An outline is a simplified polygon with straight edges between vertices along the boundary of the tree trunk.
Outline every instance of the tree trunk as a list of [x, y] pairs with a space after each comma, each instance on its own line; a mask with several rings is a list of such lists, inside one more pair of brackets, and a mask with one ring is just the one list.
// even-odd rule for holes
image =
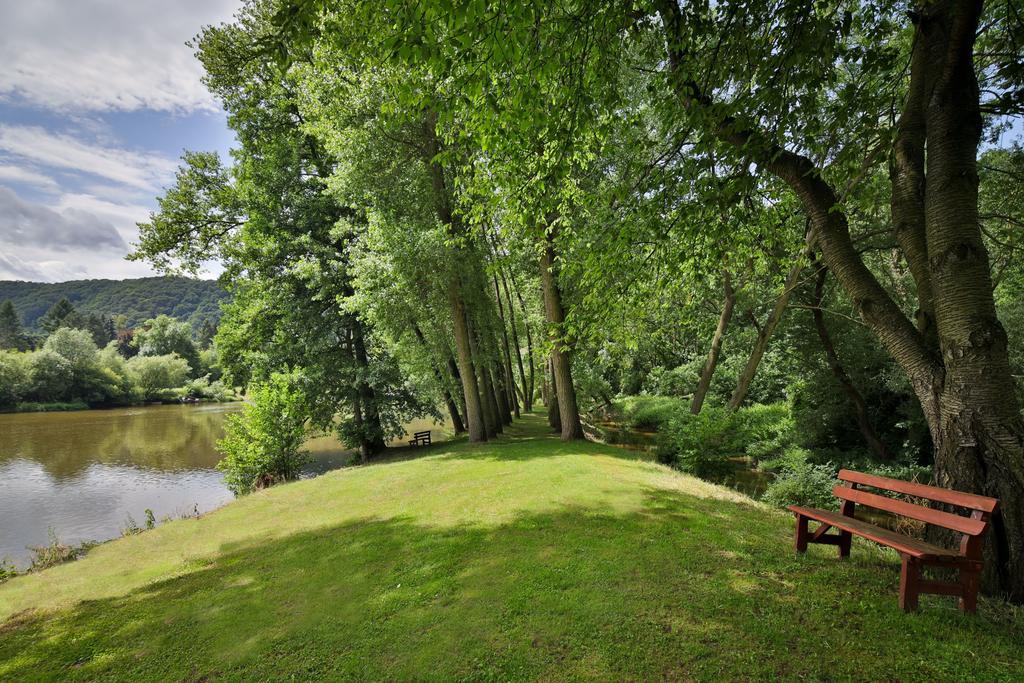
[[824, 314], [821, 308], [828, 271], [816, 259], [812, 264], [819, 270], [814, 293], [814, 305], [812, 311], [816, 329], [826, 355], [831, 370], [843, 389], [853, 407], [858, 427], [865, 441], [874, 454], [881, 460], [892, 460], [892, 455], [871, 424], [865, 400], [854, 384], [840, 361], [824, 319]]
[[[462, 385], [461, 375], [456, 362], [449, 352], [447, 360], [447, 366], [450, 374], [454, 380], [457, 386], [461, 387]], [[463, 425], [468, 425], [468, 420], [464, 401], [460, 405]], [[462, 397], [462, 393], [458, 393], [457, 396]]]
[[353, 351], [359, 371], [359, 375], [357, 391], [362, 405], [362, 422], [360, 452], [363, 461], [382, 451], [386, 448], [376, 400], [376, 393], [369, 384], [366, 376], [369, 369], [369, 362], [366, 350], [362, 324], [356, 316], [351, 316]]
[[945, 369], [939, 402], [939, 428], [935, 465], [937, 485], [999, 497], [1001, 506], [985, 542], [983, 585], [989, 593], [1004, 593], [1017, 602], [1024, 601], [1024, 427], [1008, 360], [1006, 332], [996, 315], [988, 256], [982, 237], [978, 215], [978, 178], [976, 160], [982, 127], [978, 85], [973, 62], [973, 51], [982, 2], [948, 0], [925, 7], [919, 25], [928, 53], [927, 99], [925, 103], [927, 140], [925, 203], [926, 238], [940, 349]]
[[[443, 398], [456, 434], [460, 434], [466, 431], [465, 427], [460, 415], [458, 406], [454, 399], [442, 374], [435, 363], [431, 360], [431, 369], [443, 393]], [[413, 330], [418, 342], [430, 356], [430, 350], [424, 334], [417, 324], [413, 322]], [[449, 362], [454, 363], [451, 359]]]
[[507, 402], [516, 418], [520, 418], [520, 409], [515, 389], [515, 383], [511, 359], [511, 353], [506, 316], [497, 274], [492, 272], [492, 277], [495, 291], [501, 328], [505, 363], [505, 386], [507, 394]]
[[[467, 312], [462, 290], [462, 283], [457, 270], [453, 269], [448, 285], [448, 295], [454, 335], [456, 343], [459, 368], [462, 381], [469, 439], [473, 443], [487, 440], [487, 431], [483, 421], [483, 411], [480, 392], [473, 363], [472, 338], [467, 319]], [[425, 145], [423, 158], [432, 182], [437, 215], [451, 237], [460, 238], [465, 231], [454, 219], [450, 192], [443, 169], [437, 160], [440, 147], [436, 132], [437, 118], [436, 113], [429, 112], [424, 122]], [[464, 260], [465, 248], [455, 247], [451, 256], [456, 267]]]
[[532, 396], [529, 392], [523, 362], [516, 315], [507, 280], [503, 271], [500, 272], [501, 278], [509, 313], [510, 324], [512, 332], [512, 344], [514, 349], [519, 373], [521, 392], [524, 410], [528, 412], [532, 411]]
[[739, 378], [729, 403], [730, 410], [737, 410], [742, 404], [746, 397], [761, 360], [776, 326], [780, 321], [788, 303], [789, 297], [796, 286], [803, 267], [802, 257], [789, 271], [781, 293], [763, 326], [758, 329], [758, 334], [753, 349], [746, 365]]
[[484, 420], [484, 413], [480, 391], [473, 362], [471, 331], [468, 327], [465, 308], [458, 281], [453, 280], [449, 285], [449, 299], [458, 359], [458, 369], [462, 384], [466, 414], [468, 435], [471, 442], [486, 441], [488, 433]]
[[564, 312], [555, 267], [555, 253], [551, 235], [549, 233], [540, 261], [540, 268], [544, 294], [545, 310], [549, 331], [549, 341], [552, 345], [550, 354], [553, 372], [553, 381], [556, 391], [563, 440], [583, 439], [584, 436], [578, 410], [574, 385], [571, 372], [571, 355], [562, 338], [562, 327], [564, 323]]
[[560, 434], [562, 431], [562, 426], [560, 414], [559, 402], [557, 398], [557, 383], [550, 358], [546, 365], [545, 378], [545, 384], [550, 380], [550, 386], [547, 392], [547, 397], [545, 400], [547, 408], [549, 425], [555, 432]]
[[700, 413], [719, 360], [726, 330], [732, 317], [736, 298], [735, 292], [732, 287], [729, 271], [723, 271], [723, 284], [725, 297], [719, 320], [713, 337], [711, 346], [690, 406], [691, 413], [696, 415]]
[[529, 403], [532, 408], [535, 386], [535, 358], [528, 312], [524, 298], [515, 280], [514, 274], [510, 272], [510, 278], [522, 312], [527, 343], [527, 351], [529, 367], [529, 381], [524, 393], [529, 397]]

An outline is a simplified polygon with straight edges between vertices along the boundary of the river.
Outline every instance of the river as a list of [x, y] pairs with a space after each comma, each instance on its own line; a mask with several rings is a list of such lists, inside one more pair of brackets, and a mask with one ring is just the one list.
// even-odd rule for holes
[[[176, 405], [68, 412], [0, 414], [0, 557], [24, 569], [32, 558], [27, 546], [46, 545], [51, 530], [65, 544], [72, 545], [91, 540], [102, 541], [119, 536], [131, 519], [143, 526], [146, 508], [152, 510], [157, 519], [207, 512], [234, 499], [215, 466], [220, 457], [214, 446], [222, 434], [224, 417], [241, 409], [241, 403]], [[312, 476], [348, 463], [354, 456], [333, 437], [320, 437], [306, 443], [311, 455], [303, 476]], [[431, 429], [435, 440], [441, 440], [446, 429], [427, 420], [407, 424], [408, 432]]]

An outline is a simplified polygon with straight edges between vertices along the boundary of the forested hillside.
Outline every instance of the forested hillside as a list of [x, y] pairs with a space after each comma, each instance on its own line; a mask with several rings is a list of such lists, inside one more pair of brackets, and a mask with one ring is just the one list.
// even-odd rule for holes
[[228, 294], [215, 281], [178, 277], [151, 277], [126, 280], [83, 280], [58, 283], [46, 283], [15, 281], [0, 281], [0, 302], [11, 299], [26, 328], [34, 328], [47, 310], [62, 298], [66, 298], [83, 314], [95, 313], [107, 316], [126, 315], [126, 325], [133, 327], [146, 320], [164, 314], [190, 322], [196, 331], [208, 320], [216, 324], [220, 317], [220, 302], [228, 298]]

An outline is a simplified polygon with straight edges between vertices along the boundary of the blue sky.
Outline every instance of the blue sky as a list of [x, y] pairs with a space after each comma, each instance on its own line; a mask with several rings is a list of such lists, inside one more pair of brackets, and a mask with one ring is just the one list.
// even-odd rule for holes
[[148, 266], [123, 260], [137, 236], [136, 222], [147, 218], [163, 188], [170, 184], [183, 149], [214, 150], [225, 156], [233, 140], [221, 109], [201, 84], [202, 69], [185, 43], [205, 25], [229, 21], [240, 0], [0, 0], [0, 123], [0, 278], [43, 281], [106, 277], [138, 277], [153, 274]]

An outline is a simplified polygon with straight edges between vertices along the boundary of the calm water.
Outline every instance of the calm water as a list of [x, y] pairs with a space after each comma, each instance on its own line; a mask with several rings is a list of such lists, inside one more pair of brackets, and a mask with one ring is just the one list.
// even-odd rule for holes
[[[242, 409], [240, 403], [162, 406], [56, 413], [0, 414], [0, 559], [5, 558], [24, 568], [31, 554], [25, 546], [46, 544], [51, 528], [63, 543], [75, 544], [88, 540], [105, 540], [119, 535], [129, 516], [143, 525], [147, 508], [152, 510], [158, 520], [165, 516], [209, 511], [233, 499], [215, 466], [220, 457], [213, 447], [222, 434], [224, 416]], [[306, 444], [313, 456], [304, 473], [310, 477], [349, 462], [353, 454], [332, 438], [317, 438]], [[442, 438], [442, 427], [425, 420], [408, 425], [409, 432], [432, 428], [435, 441]]]

